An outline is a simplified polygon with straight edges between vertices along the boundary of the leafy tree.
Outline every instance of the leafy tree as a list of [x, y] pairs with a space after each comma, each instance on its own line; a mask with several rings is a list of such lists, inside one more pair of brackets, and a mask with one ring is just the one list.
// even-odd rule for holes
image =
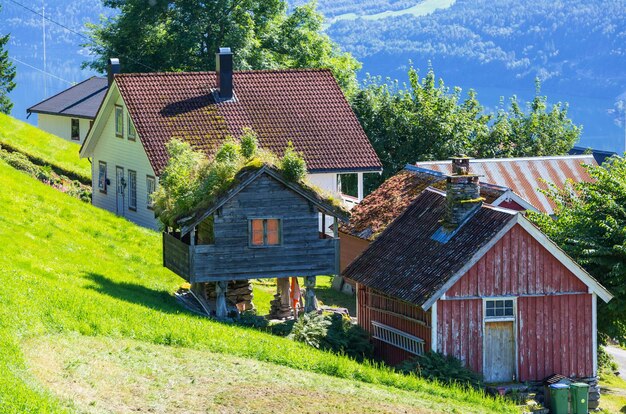
[[8, 97], [8, 94], [16, 87], [14, 80], [16, 73], [15, 67], [9, 59], [8, 52], [6, 48], [9, 40], [9, 34], [0, 37], [0, 112], [7, 114], [9, 114], [13, 106], [13, 104]]
[[421, 80], [416, 69], [411, 68], [409, 72], [409, 85], [400, 88], [397, 81], [393, 83], [382, 83], [380, 78], [368, 78], [363, 88], [353, 96], [353, 108], [372, 144], [383, 164], [383, 175], [379, 177], [369, 177], [368, 190], [386, 178], [394, 174], [406, 164], [426, 160], [441, 160], [460, 153], [482, 158], [554, 155], [566, 154], [578, 139], [581, 131], [567, 116], [567, 105], [557, 104], [548, 110], [547, 97], [539, 95], [539, 83], [537, 87], [537, 94], [533, 101], [527, 104], [528, 112], [524, 111], [516, 98], [512, 98], [508, 110], [501, 109], [495, 114], [487, 113], [477, 99], [476, 93], [471, 89], [463, 100], [460, 87], [449, 89], [431, 68]]
[[214, 1], [186, 0], [177, 1], [161, 0], [103, 0], [104, 5], [121, 11], [118, 16], [103, 20], [97, 25], [89, 25], [92, 40], [86, 46], [99, 58], [84, 65], [104, 72], [108, 57], [119, 56], [124, 60], [124, 70], [130, 72], [163, 71], [201, 71], [212, 70], [215, 66], [215, 53], [219, 47], [227, 46], [233, 48], [235, 69], [299, 68], [310, 67], [331, 69], [345, 91], [353, 91], [356, 84], [356, 70], [361, 66], [350, 54], [341, 52], [328, 36], [321, 33], [323, 17], [315, 10], [315, 3], [297, 7], [289, 15], [284, 0], [218, 0]]
[[566, 189], [552, 188], [548, 193], [557, 206], [555, 219], [546, 215], [530, 214], [531, 218], [546, 234], [602, 284], [616, 297], [607, 304], [598, 302], [598, 328], [600, 332], [619, 339], [622, 343], [626, 342], [626, 271], [626, 159], [615, 157], [601, 167], [587, 167], [595, 182], [570, 184]]

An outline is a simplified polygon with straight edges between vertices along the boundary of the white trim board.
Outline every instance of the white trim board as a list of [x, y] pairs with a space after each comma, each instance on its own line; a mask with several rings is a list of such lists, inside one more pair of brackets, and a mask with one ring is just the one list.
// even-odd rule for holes
[[422, 305], [423, 310], [427, 310], [439, 299], [463, 276], [517, 223], [525, 230], [538, 242], [544, 247], [562, 264], [584, 283], [589, 289], [590, 293], [595, 293], [604, 301], [608, 303], [613, 297], [612, 294], [572, 259], [551, 240], [534, 225], [520, 213], [516, 213], [514, 218], [504, 227], [486, 244], [459, 270], [436, 292]]

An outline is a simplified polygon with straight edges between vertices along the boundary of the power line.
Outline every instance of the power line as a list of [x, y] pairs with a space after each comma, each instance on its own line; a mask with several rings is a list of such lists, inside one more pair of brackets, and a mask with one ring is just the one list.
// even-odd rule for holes
[[[64, 29], [89, 41], [93, 40], [88, 36], [67, 26], [52, 19], [46, 16], [40, 12], [25, 5], [15, 0], [7, 0], [18, 6], [37, 15], [50, 22]], [[158, 70], [134, 59], [128, 56], [123, 56], [124, 58], [132, 62], [142, 66], [152, 71], [158, 71]], [[114, 53], [117, 52], [114, 50], [110, 50]]]
[[71, 85], [75, 85], [77, 83], [66, 80], [46, 71], [40, 69], [16, 58], [11, 56], [9, 56], [9, 58], [19, 63], [44, 74], [59, 80], [67, 83]]

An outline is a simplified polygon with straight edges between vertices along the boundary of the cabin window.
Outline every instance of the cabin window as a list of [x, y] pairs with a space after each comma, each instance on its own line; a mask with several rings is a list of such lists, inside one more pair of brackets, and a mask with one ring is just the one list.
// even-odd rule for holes
[[115, 132], [117, 137], [119, 137], [123, 138], [124, 127], [123, 120], [123, 110], [121, 106], [116, 105], [115, 108]]
[[155, 177], [151, 176], [146, 176], [147, 199], [147, 208], [149, 209], [153, 209], [154, 207], [153, 194], [156, 190], [156, 181]]
[[128, 176], [129, 196], [129, 200], [128, 205], [130, 210], [136, 211], [137, 207], [137, 175], [136, 171], [128, 170]]
[[98, 183], [98, 185], [99, 191], [106, 194], [107, 190], [107, 166], [106, 162], [102, 161], [99, 161]]
[[250, 229], [250, 245], [255, 247], [272, 246], [276, 246], [281, 244], [281, 220], [273, 218], [265, 218], [263, 219], [251, 219], [249, 227]]
[[127, 126], [128, 136], [128, 140], [135, 141], [136, 137], [136, 131], [129, 115], [128, 113], [127, 116]]
[[485, 318], [505, 318], [514, 317], [514, 301], [511, 299], [499, 299], [495, 300], [487, 300], [485, 303]]
[[74, 140], [80, 140], [80, 128], [79, 119], [73, 118], [71, 120], [71, 139]]

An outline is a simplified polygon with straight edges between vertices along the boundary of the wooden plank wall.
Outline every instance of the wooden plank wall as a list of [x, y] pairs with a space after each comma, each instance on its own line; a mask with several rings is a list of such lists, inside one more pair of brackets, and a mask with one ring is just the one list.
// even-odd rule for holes
[[[447, 292], [444, 299], [438, 301], [438, 349], [465, 361], [473, 370], [482, 371], [483, 335], [482, 312], [482, 297], [497, 296], [517, 297], [518, 364], [520, 380], [539, 380], [554, 373], [566, 375], [589, 376], [593, 374], [593, 363], [591, 330], [592, 318], [591, 295], [585, 285], [527, 233], [521, 226], [516, 225]], [[580, 325], [574, 326], [572, 320], [577, 320]]]
[[341, 232], [339, 233], [340, 243], [340, 267], [342, 271], [357, 257], [368, 247], [370, 242], [367, 240], [361, 239]]
[[[383, 295], [379, 292], [359, 284], [357, 292], [358, 296], [358, 324], [372, 335], [373, 329], [371, 322], [375, 321], [400, 330], [425, 340], [425, 351], [429, 351], [431, 346], [431, 325], [430, 312], [423, 311], [420, 307]], [[376, 355], [389, 364], [394, 365], [415, 355], [398, 348], [374, 339]]]
[[163, 233], [163, 265], [188, 281], [190, 277], [190, 246], [186, 244], [170, 234]]
[[588, 294], [569, 295], [540, 297], [523, 297], [518, 300], [518, 318], [519, 375], [521, 381], [529, 380], [542, 379], [549, 375], [556, 373], [568, 376], [586, 377], [592, 375], [593, 371], [592, 324], [590, 318], [592, 310], [592, 297]]

